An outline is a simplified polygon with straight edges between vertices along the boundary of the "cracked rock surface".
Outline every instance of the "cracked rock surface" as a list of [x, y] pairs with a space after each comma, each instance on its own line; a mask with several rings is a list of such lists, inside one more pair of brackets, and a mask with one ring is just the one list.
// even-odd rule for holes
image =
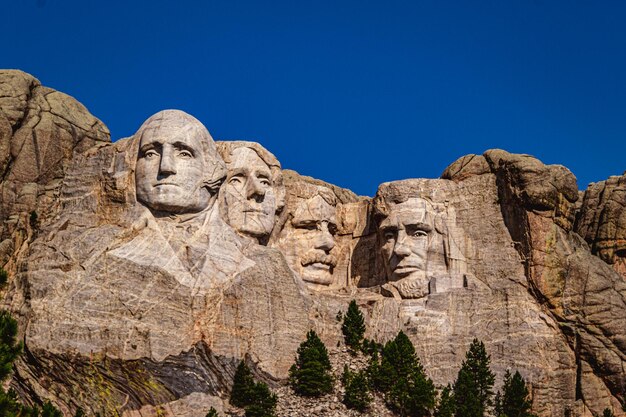
[[[228, 415], [242, 415], [227, 402], [238, 361], [245, 359], [257, 379], [265, 381], [279, 394], [278, 415], [343, 416], [358, 415], [341, 404], [342, 386], [337, 382], [334, 393], [315, 401], [300, 399], [286, 385], [288, 370], [308, 330], [314, 329], [328, 347], [335, 375], [347, 364], [354, 369], [365, 367], [365, 358], [347, 355], [336, 313], [345, 311], [353, 298], [364, 313], [368, 338], [384, 343], [402, 330], [410, 337], [428, 376], [440, 387], [453, 382], [472, 338], [485, 342], [499, 388], [506, 369], [519, 370], [530, 386], [534, 412], [540, 416], [590, 416], [611, 407], [618, 416], [626, 396], [626, 220], [626, 177], [612, 177], [579, 193], [574, 175], [562, 165], [546, 165], [532, 156], [491, 149], [482, 155], [467, 155], [452, 163], [438, 179], [411, 179], [381, 184], [375, 197], [360, 197], [348, 190], [281, 168], [278, 160], [260, 145], [243, 141], [214, 143], [199, 121], [191, 130], [180, 120], [196, 120], [175, 110], [159, 114], [178, 128], [157, 124], [155, 141], [187, 131], [185, 146], [223, 152], [210, 154], [212, 166], [232, 170], [223, 178], [203, 183], [211, 197], [198, 213], [180, 212], [161, 202], [157, 209], [137, 200], [137, 161], [149, 167], [150, 157], [171, 158], [164, 150], [174, 149], [184, 165], [192, 152], [173, 141], [148, 149], [141, 128], [135, 136], [111, 142], [107, 128], [73, 98], [42, 86], [28, 73], [0, 70], [0, 265], [12, 275], [1, 302], [18, 320], [25, 347], [10, 384], [26, 403], [50, 399], [68, 416], [81, 407], [90, 415], [203, 417], [211, 406]], [[367, 415], [392, 415], [378, 396]], [[154, 189], [165, 194], [169, 184], [156, 183]], [[193, 142], [193, 133], [200, 130], [205, 142]], [[253, 225], [263, 225], [263, 236], [256, 234]]]

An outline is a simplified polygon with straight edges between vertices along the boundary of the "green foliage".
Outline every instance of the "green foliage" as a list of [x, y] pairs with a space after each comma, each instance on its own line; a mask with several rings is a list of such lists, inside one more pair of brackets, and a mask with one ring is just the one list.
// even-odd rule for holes
[[333, 385], [333, 380], [330, 372], [331, 366], [326, 347], [313, 330], [307, 332], [307, 339], [299, 346], [295, 363], [289, 370], [289, 375], [290, 383], [295, 392], [300, 395], [317, 397], [332, 391]]
[[85, 413], [83, 409], [80, 406], [76, 411], [74, 417], [85, 417]]
[[503, 391], [501, 399], [496, 399], [496, 411], [507, 417], [531, 417], [531, 404], [529, 398], [529, 393], [524, 380], [517, 370], [511, 378], [511, 373], [507, 370], [504, 380]]
[[277, 401], [277, 396], [271, 392], [267, 385], [260, 381], [252, 386], [250, 402], [245, 408], [245, 417], [275, 417], [275, 413]]
[[447, 385], [442, 391], [440, 396], [438, 405], [436, 410], [434, 414], [435, 417], [454, 417], [455, 406], [454, 399], [451, 386]]
[[0, 311], [0, 382], [5, 381], [11, 373], [12, 369], [13, 361], [18, 357], [22, 350], [22, 344], [16, 341], [17, 331], [17, 323], [11, 316], [9, 312], [5, 311]]
[[35, 229], [37, 227], [38, 223], [38, 216], [35, 210], [30, 212], [29, 220], [31, 228]]
[[53, 404], [48, 401], [46, 401], [42, 409], [41, 413], [41, 417], [63, 417], [62, 413], [57, 409], [55, 408]]
[[7, 271], [2, 268], [0, 268], [0, 288], [4, 287], [8, 281], [9, 276]]
[[208, 412], [205, 417], [219, 417], [219, 416], [216, 409], [213, 407], [212, 406]]
[[367, 339], [367, 338], [363, 340], [361, 348], [362, 352], [370, 356], [374, 355], [375, 353], [377, 354], [382, 351], [383, 345], [374, 341]]
[[[242, 360], [238, 366], [234, 377], [234, 381], [230, 399], [231, 404], [240, 408], [244, 408], [246, 417], [273, 417], [275, 414], [275, 409], [277, 401], [276, 395], [272, 393], [266, 384], [262, 382], [255, 382], [253, 378], [250, 370], [243, 360]], [[217, 412], [212, 408], [206, 416], [217, 416]]]
[[608, 408], [605, 408], [603, 412], [603, 417], [615, 417], [614, 413]]
[[252, 390], [254, 386], [254, 380], [249, 368], [242, 359], [239, 364], [236, 371], [230, 397], [230, 402], [233, 406], [244, 408], [250, 400]]
[[490, 357], [486, 352], [484, 344], [475, 338], [472, 342], [460, 369], [453, 389], [456, 408], [455, 415], [458, 417], [483, 417], [488, 407], [492, 405], [491, 399], [493, 395], [492, 389], [496, 378], [489, 368], [490, 362]]
[[365, 371], [360, 371], [355, 373], [350, 371], [345, 365], [341, 380], [345, 388], [343, 403], [348, 407], [363, 412], [367, 409], [372, 400], [369, 390], [369, 385]]
[[346, 344], [353, 351], [359, 350], [361, 346], [361, 342], [365, 332], [364, 318], [357, 305], [355, 300], [352, 300], [349, 305], [348, 310], [343, 319], [342, 330]]
[[435, 405], [435, 390], [433, 382], [426, 376], [417, 356], [413, 344], [401, 330], [396, 338], [386, 343], [382, 350], [380, 362], [376, 351], [372, 356], [368, 370], [368, 374], [375, 389], [385, 394], [385, 398], [389, 407], [397, 412], [402, 416], [428, 416]]

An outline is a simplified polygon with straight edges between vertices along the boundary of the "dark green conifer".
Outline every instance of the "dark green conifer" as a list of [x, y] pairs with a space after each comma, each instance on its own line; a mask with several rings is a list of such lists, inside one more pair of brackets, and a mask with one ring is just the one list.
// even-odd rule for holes
[[0, 268], [0, 289], [5, 286], [8, 280], [8, 272], [2, 268]]
[[231, 391], [230, 402], [234, 406], [242, 408], [249, 404], [250, 400], [252, 397], [252, 391], [254, 387], [254, 380], [249, 368], [245, 363], [246, 362], [242, 360], [239, 364], [235, 373], [234, 378], [233, 386]]
[[605, 408], [603, 412], [603, 417], [615, 417], [614, 413], [608, 408]]
[[276, 394], [272, 393], [267, 385], [262, 382], [257, 382], [252, 386], [250, 403], [244, 407], [245, 411], [245, 417], [275, 417], [277, 398]]
[[300, 395], [317, 397], [329, 393], [333, 387], [333, 380], [330, 372], [331, 366], [326, 347], [313, 330], [307, 332], [307, 339], [298, 347], [295, 364], [289, 369], [290, 383], [295, 392]]
[[372, 356], [368, 370], [372, 384], [377, 390], [385, 394], [385, 398], [388, 406], [403, 416], [428, 416], [435, 405], [435, 390], [433, 382], [426, 376], [417, 356], [413, 345], [407, 336], [401, 331], [394, 340], [387, 342], [382, 350], [380, 362], [376, 353]]
[[440, 396], [438, 406], [435, 412], [434, 417], [453, 417], [455, 405], [451, 386], [448, 384], [442, 391]]
[[211, 407], [205, 417], [219, 417], [219, 415], [214, 407]]
[[22, 344], [16, 341], [17, 331], [17, 323], [11, 316], [9, 312], [5, 311], [0, 311], [0, 382], [5, 381], [11, 373], [14, 360], [18, 357], [22, 350]]
[[503, 389], [501, 398], [500, 413], [507, 417], [531, 417], [531, 404], [529, 400], [529, 393], [524, 380], [517, 370], [512, 377], [508, 369], [505, 374]]
[[363, 413], [368, 407], [372, 400], [369, 390], [368, 380], [364, 371], [352, 372], [345, 365], [341, 380], [345, 388], [345, 391], [343, 399], [343, 403], [349, 408], [355, 409]]
[[495, 381], [495, 377], [489, 366], [490, 364], [490, 357], [486, 352], [484, 344], [475, 338], [469, 347], [453, 388], [455, 403], [455, 416], [460, 417], [483, 417], [488, 409], [492, 404], [493, 393], [492, 389]]
[[365, 330], [364, 318], [357, 305], [355, 300], [352, 300], [349, 305], [347, 312], [343, 318], [342, 330], [346, 344], [353, 352], [360, 349]]

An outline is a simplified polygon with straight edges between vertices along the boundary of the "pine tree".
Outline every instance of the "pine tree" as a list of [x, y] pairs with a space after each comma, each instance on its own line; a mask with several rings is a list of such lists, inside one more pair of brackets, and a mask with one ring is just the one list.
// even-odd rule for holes
[[219, 416], [216, 409], [213, 407], [211, 407], [205, 417], [219, 417]]
[[[275, 414], [275, 410], [277, 402], [277, 396], [273, 394], [265, 383], [255, 381], [249, 368], [242, 359], [235, 373], [233, 386], [230, 397], [230, 403], [237, 407], [244, 408], [246, 417], [273, 417]], [[217, 416], [217, 412], [212, 408], [207, 416]], [[213, 409], [213, 415], [210, 414]]]
[[2, 268], [0, 268], [0, 289], [5, 286], [8, 281], [9, 276], [8, 275], [7, 271]]
[[0, 382], [5, 381], [11, 373], [14, 360], [18, 357], [22, 350], [22, 344], [16, 341], [17, 331], [17, 323], [11, 316], [9, 312], [5, 311], [0, 311]]
[[307, 332], [307, 339], [299, 346], [295, 363], [289, 370], [290, 384], [296, 393], [305, 396], [311, 396], [316, 397], [331, 392], [333, 387], [333, 380], [330, 372], [331, 366], [326, 347], [313, 330]]
[[275, 413], [277, 401], [277, 397], [276, 394], [272, 393], [266, 384], [262, 382], [257, 382], [252, 386], [250, 403], [244, 407], [245, 411], [245, 417], [275, 417]]
[[434, 415], [436, 417], [453, 417], [455, 408], [454, 399], [451, 386], [447, 385], [448, 386], [444, 387], [441, 393], [438, 405]]
[[351, 372], [345, 365], [341, 380], [345, 387], [345, 391], [343, 399], [343, 403], [349, 408], [355, 409], [363, 413], [368, 407], [372, 400], [369, 390], [368, 380], [364, 371], [359, 371], [355, 373]]
[[603, 412], [603, 417], [615, 417], [614, 413], [608, 408], [605, 408]]
[[359, 350], [365, 331], [364, 318], [357, 305], [355, 300], [352, 300], [349, 305], [348, 310], [343, 319], [342, 330], [346, 344], [353, 352]]
[[249, 402], [252, 396], [252, 391], [254, 387], [254, 380], [249, 368], [242, 359], [235, 372], [233, 385], [230, 397], [230, 403], [235, 406], [242, 408], [249, 404]]
[[455, 415], [458, 417], [483, 417], [488, 407], [492, 405], [491, 397], [494, 395], [492, 389], [496, 378], [489, 368], [490, 360], [490, 356], [486, 352], [484, 344], [475, 338], [472, 342], [460, 369], [454, 387], [454, 396], [456, 408]]
[[501, 395], [501, 413], [507, 417], [531, 417], [531, 404], [529, 400], [529, 393], [524, 380], [517, 370], [512, 377], [508, 369], [505, 374], [502, 397]]
[[417, 356], [413, 345], [406, 335], [400, 330], [396, 338], [386, 343], [382, 350], [380, 362], [376, 353], [372, 356], [368, 370], [373, 386], [379, 391], [385, 394], [385, 398], [389, 407], [404, 416], [425, 416], [430, 415], [430, 410], [434, 408], [435, 402], [435, 390], [433, 382], [426, 376]]

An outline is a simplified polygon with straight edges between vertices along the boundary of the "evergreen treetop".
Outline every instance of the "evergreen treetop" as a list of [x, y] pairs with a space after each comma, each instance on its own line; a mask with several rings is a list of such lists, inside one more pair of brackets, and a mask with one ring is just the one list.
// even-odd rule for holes
[[346, 345], [355, 351], [359, 349], [365, 332], [364, 318], [357, 305], [355, 300], [352, 300], [349, 305], [347, 313], [343, 317], [342, 331]]
[[505, 374], [505, 375], [500, 407], [501, 409], [500, 413], [508, 417], [531, 417], [531, 404], [529, 400], [529, 393], [524, 380], [518, 371], [512, 376], [508, 369]]
[[333, 383], [333, 379], [330, 373], [331, 367], [330, 361], [326, 347], [313, 330], [307, 332], [307, 339], [298, 347], [296, 360], [289, 371], [290, 383], [295, 392], [301, 395], [308, 396], [320, 396], [332, 391]]
[[380, 363], [376, 352], [372, 356], [368, 370], [373, 386], [379, 391], [385, 394], [385, 398], [389, 407], [403, 416], [428, 416], [435, 405], [435, 390], [433, 382], [426, 376], [418, 358], [413, 345], [408, 337], [400, 330], [396, 338], [386, 343], [382, 350]]
[[486, 352], [484, 344], [477, 339], [474, 339], [469, 347], [453, 388], [456, 409], [455, 414], [458, 417], [483, 417], [488, 409], [492, 404], [493, 391], [492, 390], [495, 380], [495, 375], [490, 369], [490, 357]]
[[235, 372], [233, 385], [230, 397], [230, 403], [234, 406], [243, 408], [249, 403], [255, 383], [250, 370], [243, 359], [239, 364]]
[[438, 405], [436, 410], [434, 414], [435, 417], [453, 417], [455, 408], [454, 399], [451, 386], [449, 384], [443, 388], [440, 396]]

